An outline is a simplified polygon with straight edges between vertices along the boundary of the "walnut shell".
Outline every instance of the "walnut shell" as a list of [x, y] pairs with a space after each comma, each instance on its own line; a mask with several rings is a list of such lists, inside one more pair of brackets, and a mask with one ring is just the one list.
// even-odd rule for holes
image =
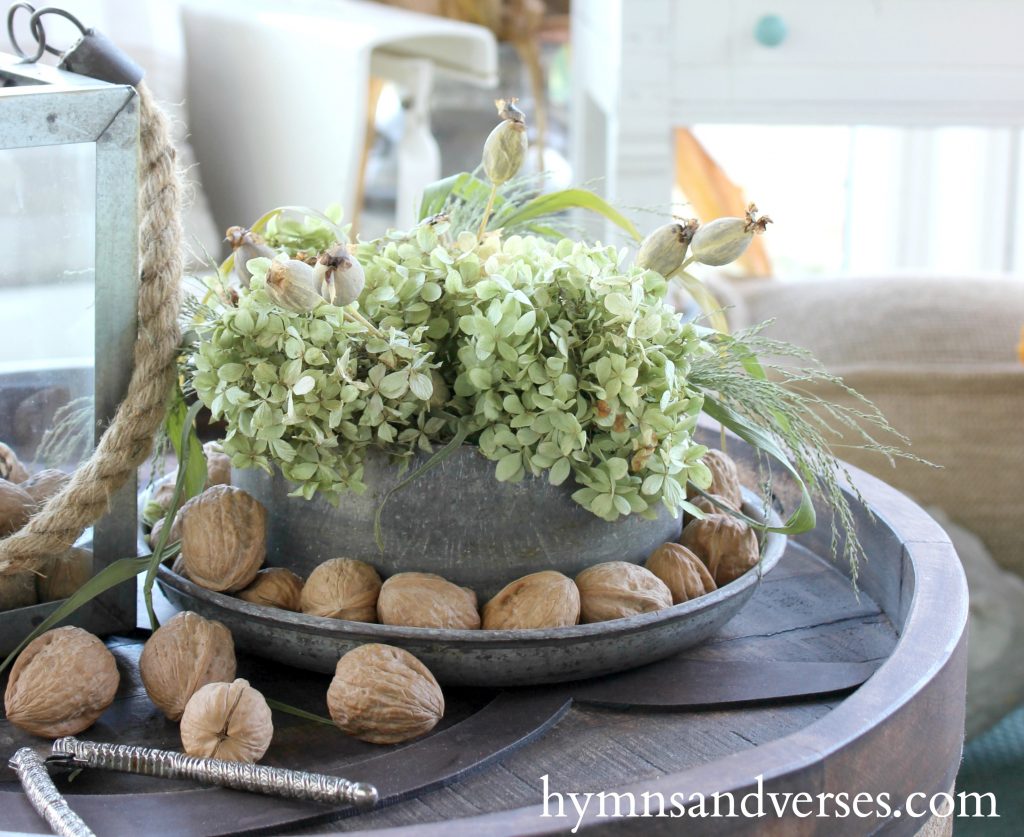
[[[733, 459], [723, 452], [716, 449], [709, 449], [703, 456], [701, 461], [706, 465], [711, 472], [712, 478], [711, 484], [704, 490], [710, 494], [716, 494], [723, 498], [727, 504], [736, 509], [740, 508], [742, 504], [742, 493], [737, 467]], [[692, 486], [688, 486], [688, 498], [695, 496], [700, 496]]]
[[4, 479], [14, 483], [20, 483], [26, 480], [29, 476], [27, 471], [19, 460], [13, 449], [3, 442], [0, 442], [0, 479]]
[[232, 486], [218, 485], [207, 489], [187, 502], [180, 511], [182, 544], [181, 552], [189, 579], [210, 590], [232, 592], [242, 589], [252, 582], [264, 560], [266, 535], [266, 509], [247, 492]]
[[205, 487], [209, 487], [220, 484], [225, 485], [231, 485], [231, 466], [230, 457], [224, 453], [219, 442], [208, 442], [203, 445], [207, 468], [207, 479]]
[[36, 584], [39, 601], [46, 602], [67, 598], [77, 591], [93, 574], [93, 552], [87, 549], [72, 547], [61, 554], [47, 558], [40, 569], [40, 574], [36, 580]]
[[39, 602], [36, 587], [36, 575], [30, 571], [0, 573], [0, 612], [33, 605]]
[[507, 585], [492, 598], [483, 608], [483, 627], [488, 630], [553, 628], [577, 625], [580, 614], [580, 598], [578, 589], [571, 579], [557, 571], [542, 571], [525, 576]]
[[707, 567], [716, 584], [720, 587], [734, 580], [756, 565], [760, 557], [758, 541], [754, 530], [740, 520], [726, 514], [712, 514], [701, 520], [694, 519], [684, 527], [679, 542], [696, 554]]
[[176, 614], [166, 623], [156, 630], [146, 642], [139, 660], [139, 668], [144, 687], [153, 703], [172, 721], [179, 720], [189, 700], [198, 689], [210, 683], [233, 681], [236, 671], [236, 661], [233, 640], [230, 630], [220, 622], [208, 620], [196, 613], [184, 611]]
[[196, 691], [187, 702], [181, 718], [180, 731], [183, 748], [188, 755], [200, 757], [251, 763], [259, 760], [269, 747], [273, 734], [273, 728], [271, 711], [263, 695], [243, 679], [235, 679], [232, 683], [220, 682], [207, 684]]
[[5, 694], [5, 709], [8, 720], [31, 734], [51, 738], [74, 735], [91, 726], [113, 701], [119, 684], [119, 675], [113, 655], [97, 637], [78, 627], [66, 626], [45, 632], [27, 645], [14, 663]]
[[695, 554], [681, 544], [665, 543], [654, 551], [645, 563], [645, 567], [665, 583], [672, 595], [673, 605], [688, 601], [717, 589], [715, 582], [707, 568]]
[[[698, 494], [690, 498], [689, 502], [706, 514], [721, 514], [723, 511], [706, 497]], [[733, 509], [739, 511], [741, 507], [732, 506], [726, 498], [720, 495], [713, 494], [712, 497], [720, 503]]]
[[304, 584], [302, 579], [292, 571], [281, 567], [270, 567], [259, 571], [251, 584], [236, 595], [240, 598], [254, 604], [282, 609], [295, 612], [301, 609], [301, 595]]
[[576, 576], [576, 585], [579, 590], [581, 607], [581, 621], [587, 623], [611, 620], [664, 609], [672, 605], [672, 594], [664, 582], [648, 570], [638, 565], [622, 561], [611, 561], [591, 566]]
[[435, 628], [466, 629], [479, 629], [481, 624], [475, 592], [468, 588], [458, 586], [435, 574], [412, 572], [398, 573], [386, 580], [381, 588], [377, 604], [378, 617], [382, 624]]
[[[154, 522], [147, 537], [147, 541], [151, 549], [155, 549], [159, 541], [162, 529], [166, 522], [167, 518], [166, 516]], [[175, 515], [168, 538], [167, 544], [170, 544], [181, 539], [181, 517], [180, 512]]]
[[335, 558], [327, 561], [316, 567], [308, 577], [301, 594], [301, 609], [303, 613], [312, 615], [372, 623], [377, 621], [376, 607], [381, 585], [380, 577], [373, 567], [363, 562], [345, 558]]
[[382, 644], [365, 644], [345, 654], [339, 661], [327, 694], [328, 710], [336, 725], [345, 732], [365, 741], [382, 744], [399, 743], [426, 733], [434, 727], [443, 716], [445, 705], [442, 691], [432, 673], [413, 655], [402, 649]]
[[43, 505], [53, 496], [59, 492], [71, 479], [70, 475], [55, 469], [46, 469], [27, 478], [19, 486], [29, 494], [38, 505]]
[[0, 478], [0, 537], [4, 537], [16, 531], [24, 526], [36, 509], [36, 504], [32, 497], [18, 485], [5, 479]]

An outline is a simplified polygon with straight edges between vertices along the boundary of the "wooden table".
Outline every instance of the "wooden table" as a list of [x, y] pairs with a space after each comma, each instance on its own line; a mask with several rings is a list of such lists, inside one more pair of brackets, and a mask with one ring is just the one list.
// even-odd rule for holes
[[[89, 821], [89, 812], [123, 811], [124, 833], [181, 833], [213, 833], [262, 827], [276, 833], [381, 832], [396, 827], [411, 835], [541, 834], [568, 831], [578, 822], [571, 801], [564, 796], [567, 818], [543, 817], [543, 778], [551, 792], [632, 792], [642, 810], [644, 794], [734, 792], [737, 802], [756, 787], [755, 776], [763, 776], [763, 792], [889, 793], [892, 809], [902, 808], [909, 793], [932, 795], [952, 788], [961, 753], [965, 693], [967, 591], [958, 560], [941, 529], [915, 505], [877, 480], [857, 473], [858, 484], [876, 516], [857, 506], [857, 526], [871, 559], [861, 569], [859, 598], [839, 566], [819, 557], [828, 553], [828, 525], [796, 540], [746, 608], [715, 639], [684, 655], [698, 661], [876, 662], [878, 671], [852, 693], [722, 708], [657, 711], [551, 703], [522, 743], [450, 784], [367, 814], [340, 819], [324, 806], [274, 800], [177, 782], [86, 771], [70, 789], [72, 805]], [[930, 815], [890, 817], [811, 819], [766, 817], [762, 819], [664, 818], [613, 819], [594, 817], [595, 800], [580, 828], [591, 833], [703, 833], [908, 834], [921, 830]], [[385, 751], [305, 721], [275, 714], [276, 736], [267, 763], [331, 770], [359, 779], [369, 760]], [[177, 748], [177, 729], [152, 708], [131, 669], [140, 644], [130, 639], [116, 644], [124, 673], [121, 699], [85, 737]], [[493, 735], [506, 734], [490, 693], [448, 693], [449, 710], [442, 725], [452, 743], [452, 763], [488, 753], [468, 732], [486, 710], [495, 721]], [[321, 713], [327, 678], [244, 659], [239, 668], [270, 695]], [[0, 796], [0, 828], [42, 832], [43, 827], [15, 792]], [[419, 762], [418, 750], [409, 749], [378, 779], [383, 792]], [[0, 752], [6, 754], [27, 737], [0, 721]], [[515, 710], [509, 711], [505, 726], [516, 724]], [[545, 730], [543, 718], [558, 722]], [[0, 781], [0, 792], [15, 789]]]

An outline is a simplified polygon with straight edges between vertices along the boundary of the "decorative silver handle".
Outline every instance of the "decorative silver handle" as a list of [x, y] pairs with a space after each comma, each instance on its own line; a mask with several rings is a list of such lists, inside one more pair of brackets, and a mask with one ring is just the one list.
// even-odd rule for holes
[[52, 781], [43, 761], [32, 749], [26, 747], [18, 750], [9, 760], [9, 765], [17, 774], [28, 798], [33, 807], [46, 821], [59, 837], [95, 837], [94, 833], [69, 806]]
[[125, 745], [100, 744], [67, 737], [54, 741], [52, 753], [57, 757], [70, 757], [74, 765], [167, 778], [183, 778], [244, 791], [337, 804], [351, 804], [360, 808], [371, 808], [377, 803], [378, 793], [374, 786], [327, 775], [224, 760], [195, 757], [173, 752]]

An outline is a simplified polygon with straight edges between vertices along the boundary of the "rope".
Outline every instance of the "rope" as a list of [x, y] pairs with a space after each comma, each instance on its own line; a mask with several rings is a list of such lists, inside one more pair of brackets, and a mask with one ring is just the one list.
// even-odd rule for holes
[[91, 457], [77, 468], [67, 485], [30, 519], [29, 524], [0, 542], [0, 574], [35, 568], [44, 557], [65, 551], [81, 536], [82, 532], [108, 511], [111, 495], [124, 485], [150, 453], [155, 436], [163, 421], [176, 368], [175, 360], [180, 338], [178, 320], [181, 298], [182, 257], [181, 186], [167, 120], [144, 82], [137, 85], [141, 120], [140, 249], [141, 274], [138, 303], [138, 332], [134, 349], [134, 369], [123, 401]]

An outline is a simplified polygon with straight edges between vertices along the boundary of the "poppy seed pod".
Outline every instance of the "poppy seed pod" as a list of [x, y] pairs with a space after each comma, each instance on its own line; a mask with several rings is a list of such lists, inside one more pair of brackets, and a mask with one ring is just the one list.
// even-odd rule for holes
[[242, 286], [248, 289], [252, 275], [247, 266], [248, 261], [255, 258], [262, 257], [273, 259], [275, 255], [274, 250], [267, 245], [262, 237], [248, 229], [240, 226], [232, 226], [226, 230], [225, 239], [231, 246], [234, 253], [234, 270]]
[[357, 299], [365, 284], [365, 278], [363, 268], [357, 259], [351, 255], [344, 244], [340, 243], [321, 253], [313, 269], [314, 287], [318, 288], [322, 296], [331, 303], [340, 307], [347, 306]]
[[528, 150], [525, 116], [515, 105], [516, 99], [497, 99], [495, 103], [502, 120], [492, 131], [485, 142], [483, 153], [483, 165], [487, 178], [495, 185], [501, 185], [515, 176], [521, 167]]
[[275, 304], [293, 311], [301, 313], [314, 310], [324, 300], [315, 288], [312, 268], [304, 262], [292, 259], [282, 261], [276, 260], [272, 261], [266, 275], [266, 290]]
[[694, 218], [681, 223], [666, 224], [653, 231], [642, 241], [635, 264], [641, 268], [655, 271], [666, 278], [680, 267], [685, 258], [689, 245], [698, 227], [698, 221]]
[[732, 262], [742, 256], [756, 233], [763, 233], [771, 219], [767, 216], [758, 216], [757, 207], [752, 203], [747, 210], [745, 218], [730, 217], [717, 219], [699, 227], [692, 237], [690, 248], [691, 256], [700, 263], [712, 266], [721, 266]]

